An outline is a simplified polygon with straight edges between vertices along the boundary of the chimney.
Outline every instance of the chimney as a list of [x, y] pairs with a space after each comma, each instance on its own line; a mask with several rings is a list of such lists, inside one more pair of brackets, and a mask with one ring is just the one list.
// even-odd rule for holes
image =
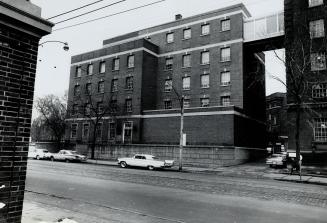
[[182, 19], [182, 15], [180, 14], [176, 14], [175, 16], [175, 20], [179, 20]]

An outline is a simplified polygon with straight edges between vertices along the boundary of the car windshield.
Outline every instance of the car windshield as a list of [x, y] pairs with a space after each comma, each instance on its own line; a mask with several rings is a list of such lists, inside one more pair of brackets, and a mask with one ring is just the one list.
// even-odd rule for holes
[[281, 157], [283, 155], [279, 154], [274, 154], [270, 157], [276, 158], [274, 157]]
[[155, 160], [159, 160], [159, 158], [154, 156], [152, 156], [152, 159]]
[[43, 150], [44, 153], [48, 153], [48, 151], [47, 150]]
[[68, 153], [75, 155], [77, 155], [77, 152], [75, 151], [68, 151]]

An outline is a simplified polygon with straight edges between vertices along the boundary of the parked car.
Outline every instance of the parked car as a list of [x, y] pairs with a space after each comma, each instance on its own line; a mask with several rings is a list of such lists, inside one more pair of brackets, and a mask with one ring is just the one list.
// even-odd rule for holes
[[49, 158], [53, 155], [49, 151], [45, 149], [40, 149], [34, 148], [30, 150], [29, 153], [28, 157], [33, 158], [38, 160], [43, 159], [51, 159]]
[[286, 153], [275, 153], [277, 154], [272, 154], [271, 156], [266, 159], [266, 164], [269, 165], [271, 166], [269, 167], [278, 167], [276, 166], [284, 167], [286, 164]]
[[156, 157], [152, 155], [144, 154], [137, 154], [130, 158], [118, 158], [118, 164], [123, 168], [127, 167], [128, 166], [142, 167], [147, 168], [150, 170], [152, 170], [156, 168], [169, 168], [173, 166], [174, 164], [174, 160], [160, 160]]
[[61, 150], [57, 153], [55, 153], [50, 157], [51, 161], [55, 161], [56, 160], [60, 161], [73, 162], [83, 162], [87, 160], [87, 157], [83, 155], [79, 154], [75, 151], [69, 150]]

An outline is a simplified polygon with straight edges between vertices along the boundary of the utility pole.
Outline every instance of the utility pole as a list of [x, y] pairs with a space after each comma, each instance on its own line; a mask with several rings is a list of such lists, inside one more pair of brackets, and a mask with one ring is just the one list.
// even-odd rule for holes
[[179, 154], [179, 171], [182, 171], [182, 162], [183, 146], [184, 141], [183, 138], [184, 133], [183, 135], [184, 121], [184, 96], [181, 96], [180, 103], [181, 110], [180, 123], [180, 137]]

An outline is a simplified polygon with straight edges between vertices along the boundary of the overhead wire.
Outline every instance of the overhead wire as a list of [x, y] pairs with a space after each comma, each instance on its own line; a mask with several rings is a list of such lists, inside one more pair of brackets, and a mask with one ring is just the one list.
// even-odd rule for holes
[[121, 0], [110, 4], [96, 9], [80, 14], [76, 16], [74, 16], [70, 18], [62, 20], [58, 22], [53, 23], [56, 25], [64, 22], [69, 21], [76, 18], [92, 13], [103, 9], [108, 7], [112, 7], [111, 6], [127, 1], [125, 0]]
[[100, 2], [104, 1], [106, 0], [100, 0], [93, 2], [82, 6], [71, 10], [67, 11], [51, 17], [50, 17], [45, 20], [49, 20], [60, 16], [65, 15], [72, 12], [85, 8], [92, 5], [96, 4]]
[[54, 31], [52, 32], [61, 30], [78, 26], [92, 22], [100, 20], [106, 18], [121, 14], [128, 12], [137, 10], [138, 9], [143, 8], [160, 3], [165, 1], [167, 0], [161, 0], [146, 4], [136, 7], [126, 10], [111, 14], [101, 17], [94, 19], [88, 20], [83, 22], [68, 26], [52, 30]]

